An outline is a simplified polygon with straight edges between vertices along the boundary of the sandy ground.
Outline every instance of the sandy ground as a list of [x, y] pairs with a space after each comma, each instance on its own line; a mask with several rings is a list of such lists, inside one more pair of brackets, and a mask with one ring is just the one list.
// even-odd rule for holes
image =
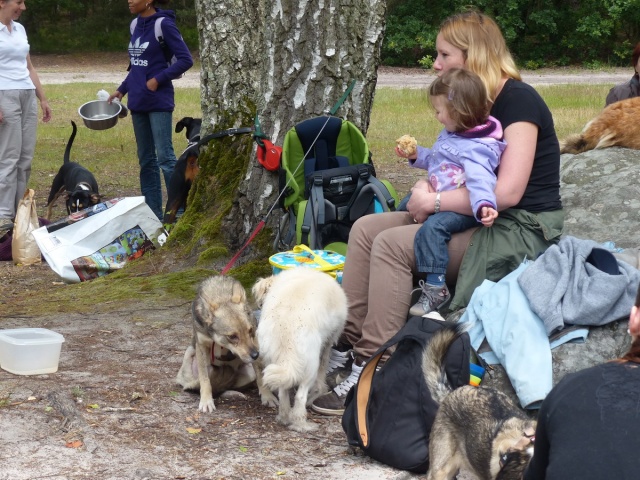
[[[59, 371], [50, 375], [20, 376], [0, 370], [0, 480], [45, 479], [298, 479], [406, 479], [414, 476], [374, 462], [348, 447], [338, 417], [310, 416], [320, 429], [311, 435], [292, 432], [275, 423], [275, 411], [261, 405], [256, 388], [247, 391], [245, 397], [217, 401], [214, 414], [198, 414], [198, 395], [182, 392], [174, 380], [191, 333], [189, 303], [169, 302], [160, 298], [142, 298], [129, 304], [118, 305], [97, 303], [92, 311], [81, 314], [72, 311], [35, 317], [26, 313], [25, 305], [37, 298], [37, 292], [47, 289], [73, 288], [73, 295], [82, 295], [80, 288], [64, 286], [46, 264], [29, 267], [16, 267], [10, 262], [0, 262], [0, 324], [1, 328], [44, 327], [64, 334]], [[124, 69], [114, 67], [112, 58], [86, 60], [75, 57], [46, 56], [33, 58], [43, 83], [96, 82], [120, 82]], [[434, 78], [426, 71], [381, 68], [379, 76], [379, 87], [423, 87]], [[585, 73], [562, 73], [526, 72], [524, 78], [532, 83], [568, 83], [585, 79]], [[608, 73], [588, 72], [588, 81], [605, 83], [625, 81], [631, 72], [623, 70]], [[198, 86], [198, 72], [189, 72], [176, 86]]]
[[[592, 84], [621, 83], [631, 78], [631, 72], [622, 69], [605, 72], [587, 72], [563, 73], [559, 71], [528, 71], [522, 72], [523, 80], [534, 86], [538, 85], [584, 83], [586, 78]], [[435, 77], [433, 73], [425, 70], [411, 69], [381, 68], [378, 75], [377, 87], [404, 88], [423, 88], [429, 85]], [[75, 72], [38, 72], [43, 84], [59, 84], [83, 82], [110, 83], [118, 83], [125, 77], [121, 74], [106, 72], [93, 72], [91, 73], [79, 71]], [[198, 87], [200, 83], [200, 73], [189, 71], [183, 77], [173, 82], [176, 88], [191, 88]]]

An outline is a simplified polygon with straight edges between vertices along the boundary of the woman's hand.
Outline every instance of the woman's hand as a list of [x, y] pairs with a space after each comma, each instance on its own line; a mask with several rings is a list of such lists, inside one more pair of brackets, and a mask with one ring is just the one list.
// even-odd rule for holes
[[431, 183], [423, 179], [419, 179], [414, 185], [411, 190], [413, 193], [413, 189], [420, 189], [425, 191], [429, 193], [435, 193], [435, 190], [431, 184]]
[[435, 203], [435, 194], [421, 188], [417, 188], [413, 187], [411, 191], [411, 196], [409, 201], [407, 204], [407, 210], [411, 215], [416, 223], [423, 223], [433, 211]]
[[150, 79], [146, 82], [146, 84], [147, 88], [151, 91], [155, 92], [157, 89], [159, 84], [155, 77], [154, 77]]
[[120, 91], [116, 91], [110, 95], [107, 101], [110, 105], [115, 97], [116, 98], [120, 101], [123, 97], [123, 95]]
[[52, 115], [52, 111], [49, 105], [47, 100], [46, 99], [40, 101], [41, 108], [43, 113], [43, 122], [48, 123], [51, 119]]

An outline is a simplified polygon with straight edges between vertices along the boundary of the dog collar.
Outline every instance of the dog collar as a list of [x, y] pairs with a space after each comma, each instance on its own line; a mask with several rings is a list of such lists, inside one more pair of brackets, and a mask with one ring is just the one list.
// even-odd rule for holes
[[234, 354], [228, 349], [214, 342], [211, 348], [211, 364], [214, 366], [222, 366], [236, 359], [236, 355]]

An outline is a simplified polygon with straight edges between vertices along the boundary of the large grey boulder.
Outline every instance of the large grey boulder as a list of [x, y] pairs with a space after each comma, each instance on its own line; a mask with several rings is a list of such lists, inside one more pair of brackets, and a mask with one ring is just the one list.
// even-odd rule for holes
[[[590, 239], [600, 243], [611, 241], [617, 246], [626, 250], [618, 257], [638, 268], [637, 262], [640, 243], [640, 151], [616, 147], [600, 150], [594, 150], [576, 155], [566, 154], [561, 156], [561, 196], [566, 213], [564, 234], [584, 239]], [[554, 385], [567, 374], [620, 357], [628, 351], [631, 340], [627, 332], [627, 317], [601, 327], [591, 327], [586, 343], [567, 343], [552, 350], [553, 364], [553, 381]], [[503, 368], [498, 365], [485, 378], [484, 384], [497, 388], [509, 394], [518, 405], [515, 393]]]
[[593, 150], [577, 155], [566, 154], [561, 156], [561, 197], [566, 212], [565, 225], [565, 234], [580, 238], [591, 239], [599, 242], [614, 241], [617, 247], [626, 248], [634, 248], [640, 246], [640, 150], [614, 147], [600, 150]]

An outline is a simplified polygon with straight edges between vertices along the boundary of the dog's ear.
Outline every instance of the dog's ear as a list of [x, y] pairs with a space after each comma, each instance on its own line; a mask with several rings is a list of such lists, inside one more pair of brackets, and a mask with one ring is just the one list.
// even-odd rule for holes
[[184, 117], [176, 123], [175, 130], [176, 133], [180, 133], [186, 127], [188, 123], [188, 121], [187, 121], [189, 117]]
[[102, 198], [101, 195], [95, 193], [90, 196], [91, 202], [94, 205], [100, 202], [101, 198]]
[[257, 305], [261, 308], [263, 303], [265, 291], [263, 287], [265, 280], [264, 278], [258, 278], [252, 288], [252, 294]]
[[245, 301], [246, 299], [246, 293], [244, 289], [240, 283], [238, 281], [233, 284], [231, 300], [234, 303], [241, 303]]
[[258, 307], [262, 308], [268, 291], [271, 286], [273, 282], [273, 276], [265, 278], [259, 278], [256, 282], [252, 288], [252, 293]]

